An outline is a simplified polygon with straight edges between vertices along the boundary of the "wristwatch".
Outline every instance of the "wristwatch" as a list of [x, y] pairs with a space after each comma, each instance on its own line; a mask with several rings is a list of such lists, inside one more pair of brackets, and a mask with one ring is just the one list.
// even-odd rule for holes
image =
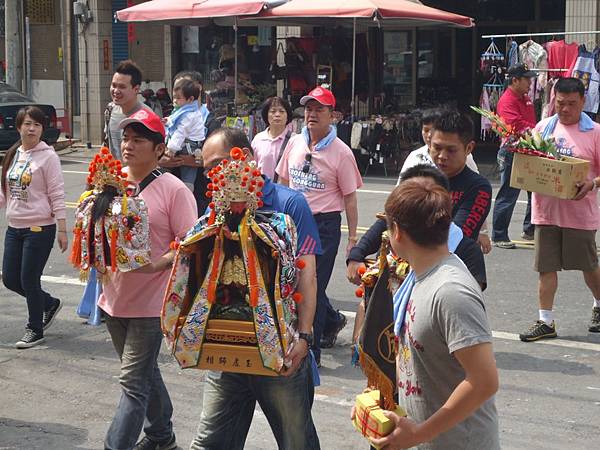
[[313, 342], [313, 334], [311, 333], [299, 333], [298, 336], [298, 338], [306, 341], [309, 349], [310, 347], [311, 349]]

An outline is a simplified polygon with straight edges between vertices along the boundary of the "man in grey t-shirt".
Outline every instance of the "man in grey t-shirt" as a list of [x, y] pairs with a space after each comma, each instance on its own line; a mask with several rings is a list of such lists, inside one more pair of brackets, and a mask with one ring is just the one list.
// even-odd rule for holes
[[122, 159], [121, 150], [121, 140], [123, 130], [119, 128], [120, 122], [143, 108], [150, 110], [147, 106], [138, 100], [138, 94], [142, 80], [142, 73], [138, 66], [130, 60], [120, 62], [116, 69], [111, 82], [110, 92], [112, 101], [108, 104], [105, 113], [105, 121], [104, 132], [105, 140], [113, 156], [118, 159]]
[[415, 283], [405, 308], [399, 307], [396, 330], [400, 325], [397, 375], [399, 404], [408, 412], [408, 418], [402, 418], [391, 412], [385, 412], [395, 423], [395, 429], [390, 435], [373, 441], [376, 445], [394, 448], [493, 450], [500, 449], [497, 413], [493, 397], [498, 388], [498, 376], [491, 344], [492, 338], [482, 299], [480, 287], [464, 265], [456, 256], [448, 252], [448, 233], [452, 215], [451, 199], [446, 191], [429, 178], [413, 178], [400, 184], [387, 199], [385, 209], [391, 238], [390, 242], [395, 253], [409, 262], [416, 275]]

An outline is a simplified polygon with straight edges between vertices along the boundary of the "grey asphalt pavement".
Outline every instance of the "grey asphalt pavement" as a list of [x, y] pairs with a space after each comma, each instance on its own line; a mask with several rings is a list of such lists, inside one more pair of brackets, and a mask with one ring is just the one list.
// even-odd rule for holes
[[[497, 398], [501, 429], [501, 441], [503, 449], [600, 449], [597, 419], [600, 412], [600, 336], [586, 332], [593, 300], [579, 273], [560, 273], [556, 309], [559, 339], [537, 343], [520, 343], [516, 335], [528, 327], [537, 317], [536, 294], [536, 274], [532, 271], [533, 252], [529, 246], [513, 250], [494, 249], [486, 258], [489, 287], [485, 293], [486, 306], [494, 332], [494, 346], [501, 382]], [[22, 336], [27, 309], [23, 300], [0, 286], [0, 449], [38, 450], [99, 449], [119, 397], [118, 377], [119, 364], [105, 327], [92, 327], [76, 316], [75, 310], [83, 291], [65, 257], [55, 248], [46, 269], [43, 283], [46, 289], [63, 300], [65, 305], [42, 346], [27, 350], [15, 350], [14, 343]], [[346, 232], [344, 232], [334, 274], [328, 291], [336, 308], [346, 312], [350, 320], [333, 350], [325, 350], [322, 357], [321, 384], [316, 390], [313, 414], [323, 449], [368, 449], [367, 443], [352, 427], [348, 416], [354, 398], [366, 386], [360, 370], [350, 366], [349, 344], [357, 301], [354, 295], [355, 287], [346, 282], [344, 258]], [[180, 447], [187, 448], [194, 434], [202, 406], [203, 374], [195, 370], [181, 370], [165, 349], [160, 356], [161, 368], [175, 407], [173, 422]], [[363, 230], [372, 223], [396, 180], [369, 177], [359, 194], [359, 225]], [[68, 202], [75, 202], [82, 189], [90, 153], [81, 151], [62, 157]], [[264, 416], [257, 406], [247, 442], [247, 449], [275, 449], [276, 445]], [[518, 203], [510, 230], [513, 238], [518, 238], [525, 204]], [[5, 219], [0, 219], [0, 232], [4, 235]]]

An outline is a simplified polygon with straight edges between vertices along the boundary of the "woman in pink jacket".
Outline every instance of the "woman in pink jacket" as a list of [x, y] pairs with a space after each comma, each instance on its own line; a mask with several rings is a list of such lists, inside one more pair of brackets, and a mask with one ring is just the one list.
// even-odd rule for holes
[[60, 301], [41, 289], [41, 277], [56, 236], [60, 250], [64, 253], [69, 245], [66, 232], [64, 182], [59, 158], [53, 148], [40, 139], [48, 121], [45, 115], [38, 107], [30, 106], [20, 110], [16, 117], [16, 126], [22, 140], [7, 151], [3, 161], [1, 176], [0, 207], [6, 206], [6, 213], [8, 225], [5, 238], [2, 271], [3, 282], [6, 287], [26, 298], [29, 316], [25, 334], [16, 344], [16, 348], [29, 348], [44, 342], [44, 331], [48, 329], [62, 305]]

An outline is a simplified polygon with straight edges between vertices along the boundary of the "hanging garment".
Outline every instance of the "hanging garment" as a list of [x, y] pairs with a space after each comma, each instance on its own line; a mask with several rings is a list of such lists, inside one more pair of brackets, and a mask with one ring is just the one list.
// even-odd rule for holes
[[[564, 40], [552, 41], [547, 43], [546, 50], [548, 54], [548, 69], [571, 69], [575, 62], [578, 56], [578, 44], [576, 43], [566, 44]], [[554, 72], [550, 72], [548, 76], [551, 77], [559, 77], [563, 78], [571, 76], [571, 71]]]
[[[486, 140], [489, 135], [491, 128], [491, 121], [482, 115], [481, 118], [481, 136], [482, 140]], [[490, 104], [489, 95], [487, 90], [488, 89], [484, 87], [481, 94], [480, 99], [480, 108], [486, 110], [490, 110]]]
[[555, 114], [555, 105], [554, 103], [555, 99], [555, 95], [554, 86], [558, 78], [552, 78], [548, 80], [548, 81], [544, 90], [543, 101], [543, 105], [541, 119], [544, 119], [551, 116]]
[[581, 80], [586, 88], [585, 97], [585, 101], [583, 110], [594, 114], [598, 112], [599, 102], [599, 95], [600, 75], [596, 69], [593, 53], [587, 51], [584, 45], [580, 47], [580, 48], [578, 57], [574, 65], [572, 76]]
[[360, 122], [356, 122], [352, 124], [351, 139], [351, 146], [350, 144], [351, 149], [359, 149], [360, 147], [360, 143], [362, 131], [362, 123]]
[[[520, 49], [517, 44], [517, 42], [513, 40], [510, 44], [510, 47], [508, 51], [508, 55], [507, 66], [509, 67], [517, 64], [520, 60]], [[521, 58], [521, 62], [523, 62], [522, 60]]]
[[[529, 40], [519, 46], [519, 57], [521, 62], [527, 65], [529, 69], [548, 69], [548, 55], [543, 46], [532, 40]], [[543, 91], [547, 83], [548, 72], [542, 70], [533, 81], [530, 88], [529, 97], [534, 101], [540, 98]]]

